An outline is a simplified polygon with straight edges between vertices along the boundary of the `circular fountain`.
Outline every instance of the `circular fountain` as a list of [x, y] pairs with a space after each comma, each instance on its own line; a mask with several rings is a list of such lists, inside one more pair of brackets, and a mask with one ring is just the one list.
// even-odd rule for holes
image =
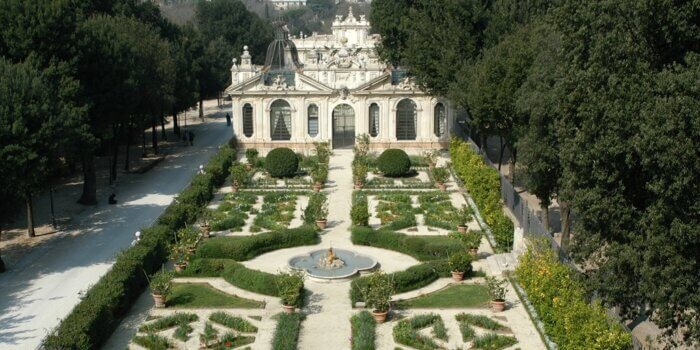
[[363, 271], [370, 270], [377, 266], [377, 261], [371, 257], [365, 256], [349, 250], [328, 248], [328, 250], [319, 250], [313, 251], [307, 254], [293, 257], [288, 262], [289, 267], [293, 269], [305, 271], [310, 278], [324, 280], [330, 280], [347, 279]]

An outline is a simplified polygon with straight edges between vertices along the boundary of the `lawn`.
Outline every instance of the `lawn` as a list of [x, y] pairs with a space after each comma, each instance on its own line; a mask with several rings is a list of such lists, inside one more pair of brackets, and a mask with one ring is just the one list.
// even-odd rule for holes
[[182, 308], [260, 308], [264, 307], [264, 303], [227, 294], [213, 288], [209, 285], [205, 283], [175, 283], [172, 287], [172, 293], [168, 298], [168, 306]]
[[487, 306], [489, 299], [488, 290], [486, 286], [480, 285], [462, 284], [448, 287], [443, 289], [420, 297], [398, 302], [399, 308], [477, 308]]

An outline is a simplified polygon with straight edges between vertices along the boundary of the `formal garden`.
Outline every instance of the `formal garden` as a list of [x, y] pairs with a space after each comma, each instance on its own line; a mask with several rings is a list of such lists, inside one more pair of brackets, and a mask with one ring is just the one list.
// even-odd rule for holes
[[[485, 262], [489, 256], [508, 249], [513, 237], [506, 237], [502, 211], [491, 208], [495, 188], [475, 188], [492, 178], [485, 167], [452, 166], [443, 153], [431, 152], [410, 156], [398, 148], [372, 154], [367, 138], [360, 137], [353, 151], [331, 151], [327, 143], [317, 143], [310, 154], [299, 154], [284, 148], [273, 149], [263, 156], [256, 149], [234, 152], [235, 142], [221, 151], [152, 228], [146, 230], [140, 241], [118, 258], [116, 267], [88, 293], [85, 299], [46, 341], [47, 348], [61, 348], [71, 335], [87, 344], [103, 344], [117, 326], [129, 331], [129, 349], [310, 349], [333, 343], [336, 348], [371, 349], [547, 349], [568, 341], [559, 334], [562, 320], [552, 314], [560, 298], [585, 310], [589, 329], [612, 332], [607, 344], [624, 344], [625, 334], [605, 317], [601, 309], [587, 306], [582, 290], [541, 289], [542, 265], [563, 279], [568, 270], [542, 250], [530, 250], [515, 275], [505, 276]], [[119, 323], [146, 285], [150, 287], [145, 298], [152, 299], [152, 307], [137, 316], [137, 327]], [[473, 157], [458, 141], [452, 142], [452, 157]], [[580, 337], [590, 337], [590, 330], [582, 330]], [[109, 312], [103, 322], [98, 315]], [[567, 316], [567, 308], [556, 311]]]

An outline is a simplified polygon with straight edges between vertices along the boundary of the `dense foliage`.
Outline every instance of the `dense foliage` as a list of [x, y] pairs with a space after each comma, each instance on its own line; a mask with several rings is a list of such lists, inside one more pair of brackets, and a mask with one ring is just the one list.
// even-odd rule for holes
[[375, 349], [375, 334], [376, 322], [370, 312], [365, 310], [353, 315], [350, 320], [351, 324], [351, 330], [352, 334], [351, 341], [353, 350], [371, 350]]
[[265, 169], [269, 174], [270, 176], [279, 178], [288, 177], [293, 177], [297, 173], [299, 166], [299, 160], [296, 154], [290, 148], [277, 148], [270, 151], [265, 158]]
[[400, 149], [387, 149], [378, 157], [377, 164], [378, 168], [385, 176], [392, 177], [399, 177], [407, 175], [411, 170], [411, 162], [406, 152]]
[[[444, 260], [435, 260], [410, 267], [406, 270], [389, 274], [389, 278], [393, 281], [394, 288], [396, 293], [402, 293], [423, 287], [442, 277], [450, 277], [450, 269], [445, 258]], [[351, 283], [350, 297], [353, 304], [364, 299], [362, 292], [367, 283], [367, 275], [354, 279]]]
[[588, 304], [584, 286], [575, 277], [573, 271], [567, 266], [559, 262], [554, 254], [548, 249], [530, 247], [522, 258], [516, 270], [516, 276], [545, 326], [546, 333], [562, 350], [573, 349], [601, 349], [620, 350], [629, 349], [631, 342], [630, 335], [625, 332], [621, 326], [608, 318], [604, 309], [598, 303]]
[[510, 249], [513, 241], [513, 224], [503, 211], [500, 194], [500, 181], [498, 172], [484, 163], [480, 155], [473, 151], [466, 142], [453, 138], [450, 147], [451, 158], [457, 175], [464, 183], [471, 196], [477, 205], [482, 216], [489, 226], [498, 245], [497, 249], [504, 250]]
[[219, 153], [212, 158], [205, 168], [206, 175], [197, 175], [189, 186], [180, 193], [179, 200], [171, 205], [152, 227], [142, 230], [141, 239], [137, 244], [121, 253], [110, 271], [91, 287], [82, 300], [48, 337], [44, 342], [44, 347], [48, 349], [78, 349], [97, 348], [110, 337], [113, 331], [148, 284], [145, 274], [150, 274], [161, 269], [162, 265], [168, 258], [170, 245], [174, 237], [172, 233], [194, 222], [197, 213], [213, 196], [214, 188], [222, 184], [235, 157], [235, 152], [227, 146], [223, 146]]
[[228, 237], [230, 236], [216, 237], [203, 241], [197, 249], [196, 256], [201, 258], [230, 259], [238, 261], [243, 261], [251, 259], [261, 254], [274, 250], [299, 246], [316, 244], [319, 240], [317, 232], [314, 226], [303, 226], [298, 228], [281, 230], [257, 234], [252, 236]]

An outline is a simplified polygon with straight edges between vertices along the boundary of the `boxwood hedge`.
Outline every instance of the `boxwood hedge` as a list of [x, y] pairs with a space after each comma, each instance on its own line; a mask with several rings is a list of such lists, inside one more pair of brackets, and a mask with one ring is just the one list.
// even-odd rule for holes
[[432, 236], [413, 236], [382, 229], [376, 231], [369, 227], [356, 226], [352, 228], [352, 232], [351, 239], [354, 244], [377, 247], [397, 251], [409, 255], [419, 260], [424, 261], [447, 258], [451, 254], [464, 249], [457, 240], [448, 237]]
[[142, 230], [141, 241], [119, 254], [112, 268], [88, 291], [83, 299], [71, 312], [47, 337], [43, 343], [45, 349], [96, 349], [108, 339], [137, 298], [142, 294], [147, 285], [146, 273], [151, 274], [160, 269], [162, 265], [168, 258], [168, 248], [173, 238], [173, 232], [196, 220], [196, 216], [204, 205], [212, 198], [214, 188], [223, 183], [228, 174], [228, 170], [235, 158], [235, 150], [226, 144], [210, 160], [205, 169], [206, 175], [197, 175], [188, 187], [180, 193], [178, 200], [169, 206], [152, 227]]
[[397, 177], [406, 176], [411, 170], [411, 162], [406, 152], [400, 149], [386, 149], [380, 156], [377, 161], [378, 168], [386, 177]]
[[297, 173], [299, 166], [299, 158], [290, 148], [277, 148], [270, 151], [265, 158], [265, 168], [270, 176], [278, 178], [287, 177], [292, 177]]
[[[395, 293], [402, 293], [420, 288], [428, 285], [439, 278], [452, 276], [446, 259], [441, 260], [435, 260], [411, 267], [406, 270], [393, 273], [388, 276], [394, 281]], [[364, 276], [354, 279], [351, 283], [350, 297], [353, 304], [359, 301], [363, 301], [362, 289], [366, 288], [368, 277]]]
[[253, 236], [235, 237], [217, 237], [206, 240], [201, 243], [195, 255], [201, 258], [211, 258], [232, 259], [238, 261], [245, 261], [267, 252], [285, 248], [307, 245], [317, 244], [319, 241], [316, 226], [306, 225], [301, 227], [292, 229], [287, 229], [258, 234]]

